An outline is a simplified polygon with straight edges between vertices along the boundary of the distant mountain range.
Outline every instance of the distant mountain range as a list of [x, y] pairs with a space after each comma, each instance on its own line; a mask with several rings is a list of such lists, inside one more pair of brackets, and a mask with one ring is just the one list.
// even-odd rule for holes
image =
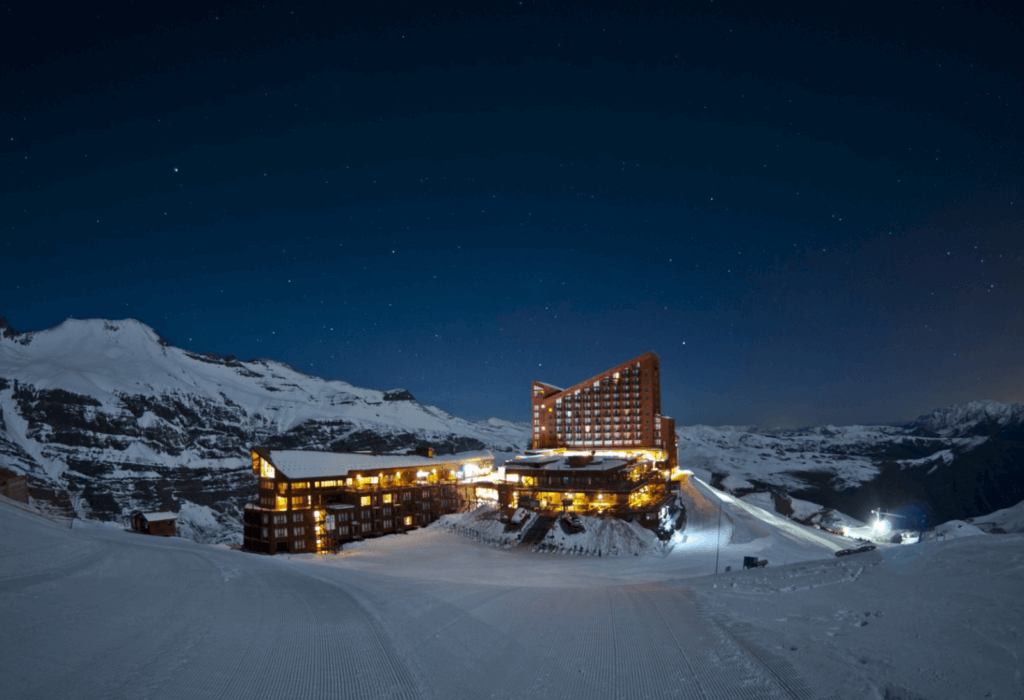
[[902, 426], [826, 426], [795, 430], [760, 430], [755, 428], [692, 426], [678, 429], [680, 465], [711, 477], [714, 483], [735, 491], [736, 478], [749, 482], [738, 489], [778, 490], [844, 512], [866, 521], [872, 508], [892, 510], [912, 504], [934, 523], [980, 516], [1024, 501], [1024, 404], [975, 401], [939, 409]]
[[[277, 362], [193, 353], [173, 346], [139, 321], [69, 320], [50, 330], [18, 334], [0, 317], [0, 465], [28, 475], [34, 497], [85, 516], [118, 520], [134, 510], [178, 510], [180, 531], [198, 541], [233, 541], [240, 538], [240, 510], [256, 496], [247, 453], [252, 445], [347, 451], [400, 452], [429, 444], [439, 451], [489, 449], [500, 455], [524, 450], [530, 439], [529, 425], [495, 419], [472, 422], [419, 402], [405, 389], [378, 391], [310, 376]], [[865, 519], [871, 507], [891, 509], [910, 503], [922, 504], [935, 522], [979, 516], [1024, 501], [1024, 409], [1022, 405], [981, 401], [937, 410], [905, 426], [826, 426], [801, 430], [767, 431], [753, 428], [694, 426], [678, 428], [680, 463], [732, 491], [768, 490], [789, 494]]]

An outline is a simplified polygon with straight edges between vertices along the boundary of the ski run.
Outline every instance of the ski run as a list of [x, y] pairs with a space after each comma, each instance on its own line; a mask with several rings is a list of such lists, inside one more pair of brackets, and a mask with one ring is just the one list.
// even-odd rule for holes
[[[357, 543], [338, 555], [261, 556], [178, 538], [145, 537], [103, 523], [48, 519], [26, 505], [0, 501], [0, 641], [5, 698], [239, 698], [498, 698], [580, 700], [601, 698], [921, 700], [1024, 697], [1024, 535], [982, 532], [912, 545], [879, 545], [875, 551], [838, 558], [833, 553], [857, 542], [800, 525], [692, 479], [681, 495], [687, 510], [686, 525], [666, 544], [645, 537], [641, 527], [602, 532], [587, 518], [585, 533], [553, 537], [546, 548], [496, 541], [481, 513], [451, 516], [423, 530]], [[742, 570], [744, 555], [769, 560], [767, 567]]]

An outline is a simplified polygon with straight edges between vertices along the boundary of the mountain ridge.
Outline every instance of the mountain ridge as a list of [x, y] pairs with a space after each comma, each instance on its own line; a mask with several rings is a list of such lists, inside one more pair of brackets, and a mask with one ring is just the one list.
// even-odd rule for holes
[[[420, 404], [408, 389], [364, 389], [343, 381], [318, 378], [273, 360], [199, 353], [175, 347], [149, 326], [137, 320], [69, 319], [51, 329], [19, 334], [0, 316], [0, 465], [28, 475], [38, 499], [72, 502], [82, 515], [118, 520], [131, 510], [179, 510], [193, 515], [195, 537], [233, 538], [240, 528], [240, 507], [256, 495], [248, 463], [248, 449], [256, 443], [280, 448], [401, 452], [428, 445], [440, 451], [486, 449], [509, 455], [528, 446], [530, 425], [496, 418], [469, 422], [435, 406]], [[769, 430], [748, 426], [678, 426], [680, 465], [721, 481], [727, 475], [750, 483], [752, 488], [792, 495], [863, 518], [871, 507], [890, 508], [902, 501], [925, 502], [937, 518], [967, 519], [1024, 501], [1024, 404], [974, 401], [933, 410], [904, 425], [832, 426]]]

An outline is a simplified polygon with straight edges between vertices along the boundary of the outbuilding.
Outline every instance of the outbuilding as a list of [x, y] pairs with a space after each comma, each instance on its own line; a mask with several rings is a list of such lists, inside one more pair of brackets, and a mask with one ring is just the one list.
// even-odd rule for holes
[[161, 511], [159, 512], [137, 512], [132, 515], [132, 530], [143, 534], [167, 536], [176, 536], [176, 514], [171, 512]]

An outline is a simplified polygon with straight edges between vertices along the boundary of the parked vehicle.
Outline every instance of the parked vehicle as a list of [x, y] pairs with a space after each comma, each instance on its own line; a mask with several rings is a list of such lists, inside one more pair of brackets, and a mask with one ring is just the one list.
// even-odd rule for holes
[[578, 516], [574, 513], [567, 513], [562, 517], [570, 533], [576, 533], [584, 531], [584, 528], [582, 523]]

